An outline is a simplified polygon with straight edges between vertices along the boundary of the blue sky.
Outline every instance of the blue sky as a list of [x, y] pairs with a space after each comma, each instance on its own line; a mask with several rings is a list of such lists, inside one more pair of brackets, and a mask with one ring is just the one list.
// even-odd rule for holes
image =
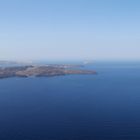
[[85, 60], [89, 59], [96, 60], [140, 60], [140, 0], [1, 0], [0, 3], [0, 59], [13, 60]]

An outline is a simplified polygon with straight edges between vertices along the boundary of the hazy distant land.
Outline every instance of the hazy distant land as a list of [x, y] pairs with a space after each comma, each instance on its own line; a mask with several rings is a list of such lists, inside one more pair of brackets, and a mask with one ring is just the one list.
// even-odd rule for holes
[[80, 74], [96, 74], [96, 71], [92, 70], [83, 70], [77, 67], [81, 67], [83, 65], [71, 65], [63, 64], [65, 65], [57, 64], [53, 64], [51, 65], [28, 65], [20, 66], [22, 65], [3, 67], [1, 65], [0, 70], [0, 78], [18, 77], [46, 77], [59, 76], [63, 75]]

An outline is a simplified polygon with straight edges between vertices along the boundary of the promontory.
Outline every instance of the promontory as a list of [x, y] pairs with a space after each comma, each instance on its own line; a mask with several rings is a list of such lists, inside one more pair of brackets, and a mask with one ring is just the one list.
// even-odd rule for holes
[[22, 66], [6, 67], [0, 67], [0, 78], [18, 77], [50, 77], [55, 76], [68, 75], [83, 74], [81, 75], [86, 74], [92, 74], [90, 75], [96, 74], [96, 71], [92, 70], [88, 70], [73, 68], [72, 66], [66, 65], [53, 65], [39, 66], [35, 66], [32, 65], [28, 66]]

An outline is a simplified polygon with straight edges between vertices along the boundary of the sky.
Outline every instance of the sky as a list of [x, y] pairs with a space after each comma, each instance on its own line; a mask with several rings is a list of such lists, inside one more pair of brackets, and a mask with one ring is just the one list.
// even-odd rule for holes
[[69, 60], [140, 60], [140, 0], [0, 0], [0, 60]]

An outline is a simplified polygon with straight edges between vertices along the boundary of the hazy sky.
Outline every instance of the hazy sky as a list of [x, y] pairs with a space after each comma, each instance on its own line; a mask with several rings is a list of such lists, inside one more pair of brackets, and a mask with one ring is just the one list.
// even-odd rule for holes
[[106, 60], [140, 60], [140, 0], [0, 0], [0, 59], [19, 60], [77, 60], [81, 59]]

